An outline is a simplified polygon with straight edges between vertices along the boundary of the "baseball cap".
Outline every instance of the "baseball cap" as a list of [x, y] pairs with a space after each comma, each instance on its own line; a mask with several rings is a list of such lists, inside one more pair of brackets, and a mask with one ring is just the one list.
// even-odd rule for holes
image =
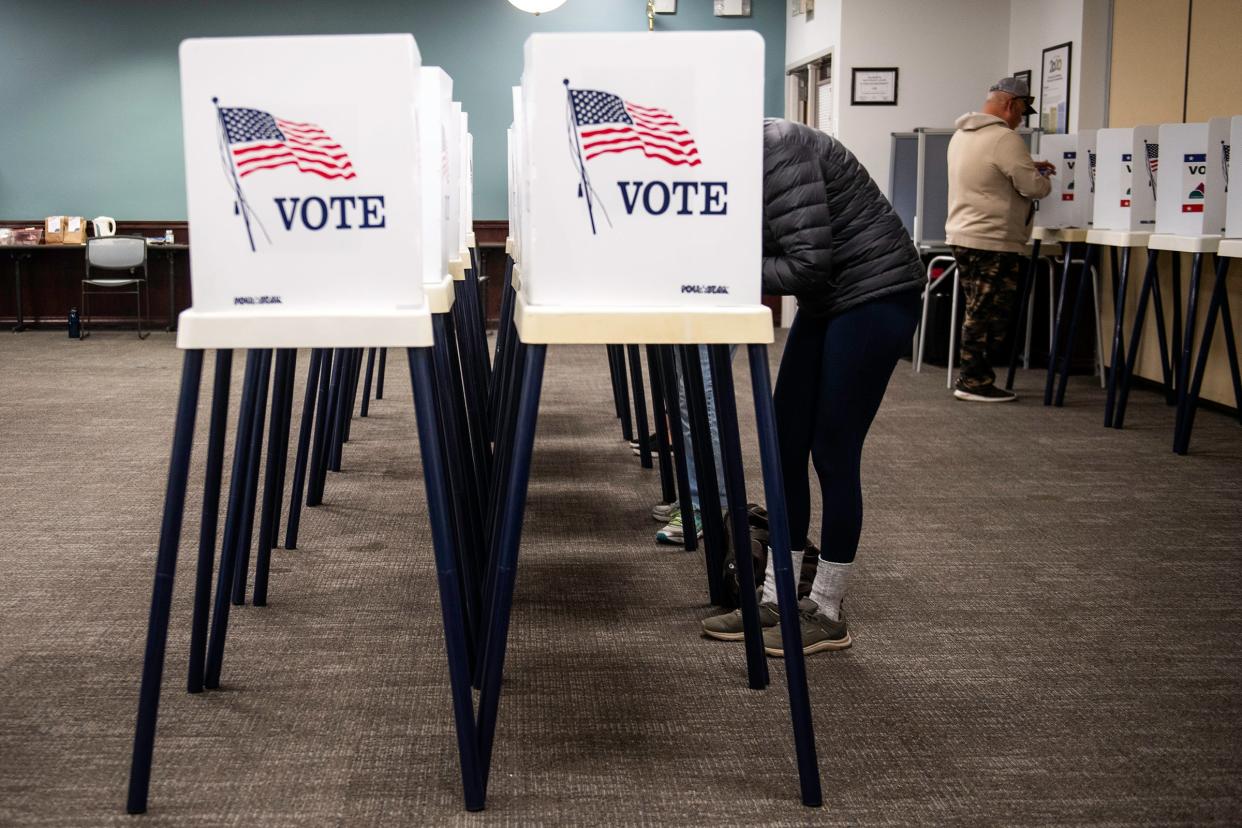
[[1030, 115], [1036, 113], [1032, 105], [1034, 99], [1030, 94], [1027, 82], [1023, 79], [1011, 76], [1003, 78], [990, 87], [989, 91], [1001, 91], [1024, 100], [1026, 106], [1024, 115]]

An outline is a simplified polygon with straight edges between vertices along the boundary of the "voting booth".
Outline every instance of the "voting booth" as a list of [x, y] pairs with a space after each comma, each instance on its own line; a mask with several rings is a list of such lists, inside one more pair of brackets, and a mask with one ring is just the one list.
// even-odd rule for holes
[[1096, 191], [1094, 200], [1093, 229], [1135, 232], [1151, 232], [1155, 226], [1156, 194], [1156, 175], [1159, 165], [1158, 126], [1145, 125], [1132, 128], [1111, 128], [1098, 130], [1096, 140]]
[[1056, 165], [1056, 174], [1050, 177], [1052, 188], [1047, 197], [1039, 200], [1034, 224], [1047, 228], [1087, 228], [1092, 222], [1093, 193], [1095, 184], [1095, 130], [1085, 130], [1077, 133], [1045, 135], [1041, 138], [1039, 158]]
[[1217, 118], [1205, 123], [1165, 124], [1159, 127], [1160, 165], [1157, 180], [1158, 191], [1156, 233], [1180, 236], [1221, 235], [1224, 231], [1225, 216], [1226, 148], [1229, 142], [1230, 120], [1225, 118]]
[[453, 297], [449, 260], [451, 226], [444, 204], [452, 185], [445, 138], [446, 120], [451, 114], [452, 80], [440, 67], [422, 67], [420, 82], [419, 133], [423, 150], [420, 154], [421, 200], [423, 215], [422, 254], [422, 280], [431, 312], [444, 312], [452, 305]]
[[[181, 315], [178, 343], [182, 348], [345, 345], [428, 345], [430, 337], [416, 334], [423, 301], [421, 281], [409, 279], [409, 262], [419, 260], [421, 232], [417, 132], [413, 102], [418, 98], [419, 58], [412, 36], [241, 38], [185, 41], [181, 46], [183, 124], [188, 212], [196, 240], [190, 252], [194, 305]], [[382, 89], [367, 79], [389, 77]]]
[[[1235, 152], [1228, 151], [1234, 146], [1242, 147], [1242, 116], [1234, 116], [1230, 121], [1230, 139], [1225, 148], [1224, 158], [1226, 197], [1226, 218], [1225, 237], [1232, 239], [1242, 238], [1242, 163], [1238, 159], [1242, 150]], [[1231, 181], [1235, 186], [1230, 188]]]
[[530, 193], [530, 229], [521, 285], [530, 304], [590, 307], [633, 306], [697, 308], [761, 304], [763, 43], [754, 32], [723, 33], [534, 35], [526, 41], [523, 96]]
[[[435, 239], [437, 209], [422, 202], [427, 176], [418, 112], [423, 108], [419, 51], [411, 35], [191, 39], [182, 43], [180, 53], [187, 210], [196, 241], [191, 251], [193, 306], [180, 316], [177, 343], [184, 357], [140, 688], [127, 803], [130, 814], [146, 811], [170, 613], [205, 350], [216, 351], [186, 687], [190, 693], [219, 689], [230, 605], [244, 605], [254, 521], [258, 517], [253, 603], [263, 607], [284, 479], [298, 348], [311, 348], [286, 545], [291, 548], [302, 483], [307, 482], [307, 506], [347, 436], [364, 346], [407, 348], [436, 558], [453, 558], [447, 465], [453, 466], [452, 445], [440, 440], [439, 395], [432, 377], [433, 328], [423, 289], [424, 239]], [[246, 348], [246, 360], [225, 509], [221, 509], [233, 349]], [[261, 517], [257, 512], [261, 456], [266, 458]], [[439, 251], [431, 265], [442, 270]]]

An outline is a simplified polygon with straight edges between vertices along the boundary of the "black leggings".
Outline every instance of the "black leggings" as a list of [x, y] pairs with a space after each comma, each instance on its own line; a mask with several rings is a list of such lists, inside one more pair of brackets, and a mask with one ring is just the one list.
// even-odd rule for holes
[[862, 446], [900, 355], [910, 343], [919, 315], [919, 293], [914, 291], [865, 303], [828, 319], [814, 319], [801, 312], [796, 315], [784, 347], [774, 394], [778, 436], [789, 517], [791, 550], [805, 549], [810, 522], [810, 496], [807, 459], [812, 458], [822, 491], [821, 559], [839, 563], [851, 563], [857, 550], [862, 523], [861, 460]]

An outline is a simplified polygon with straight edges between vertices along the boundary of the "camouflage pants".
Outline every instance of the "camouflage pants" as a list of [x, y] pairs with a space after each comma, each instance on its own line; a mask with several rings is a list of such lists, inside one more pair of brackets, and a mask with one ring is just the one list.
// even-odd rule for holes
[[954, 246], [952, 251], [958, 266], [966, 303], [960, 354], [960, 380], [965, 388], [976, 389], [994, 384], [995, 376], [990, 360], [1005, 337], [1018, 293], [1020, 268], [1023, 262], [1022, 254], [980, 250]]

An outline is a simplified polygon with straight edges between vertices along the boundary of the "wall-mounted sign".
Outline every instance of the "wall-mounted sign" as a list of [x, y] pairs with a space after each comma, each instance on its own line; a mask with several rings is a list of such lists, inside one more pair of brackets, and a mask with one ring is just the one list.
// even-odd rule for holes
[[1043, 50], [1041, 68], [1041, 88], [1039, 102], [1040, 124], [1045, 134], [1064, 134], [1069, 132], [1070, 116], [1070, 93], [1072, 50], [1072, 43], [1068, 42]]
[[[1028, 92], [1032, 87], [1032, 71], [1028, 69], [1013, 73], [1013, 77], [1020, 79], [1026, 82]], [[1023, 116], [1023, 126], [1030, 127], [1030, 115]]]
[[887, 68], [852, 68], [851, 105], [896, 105], [898, 100], [898, 67]]

